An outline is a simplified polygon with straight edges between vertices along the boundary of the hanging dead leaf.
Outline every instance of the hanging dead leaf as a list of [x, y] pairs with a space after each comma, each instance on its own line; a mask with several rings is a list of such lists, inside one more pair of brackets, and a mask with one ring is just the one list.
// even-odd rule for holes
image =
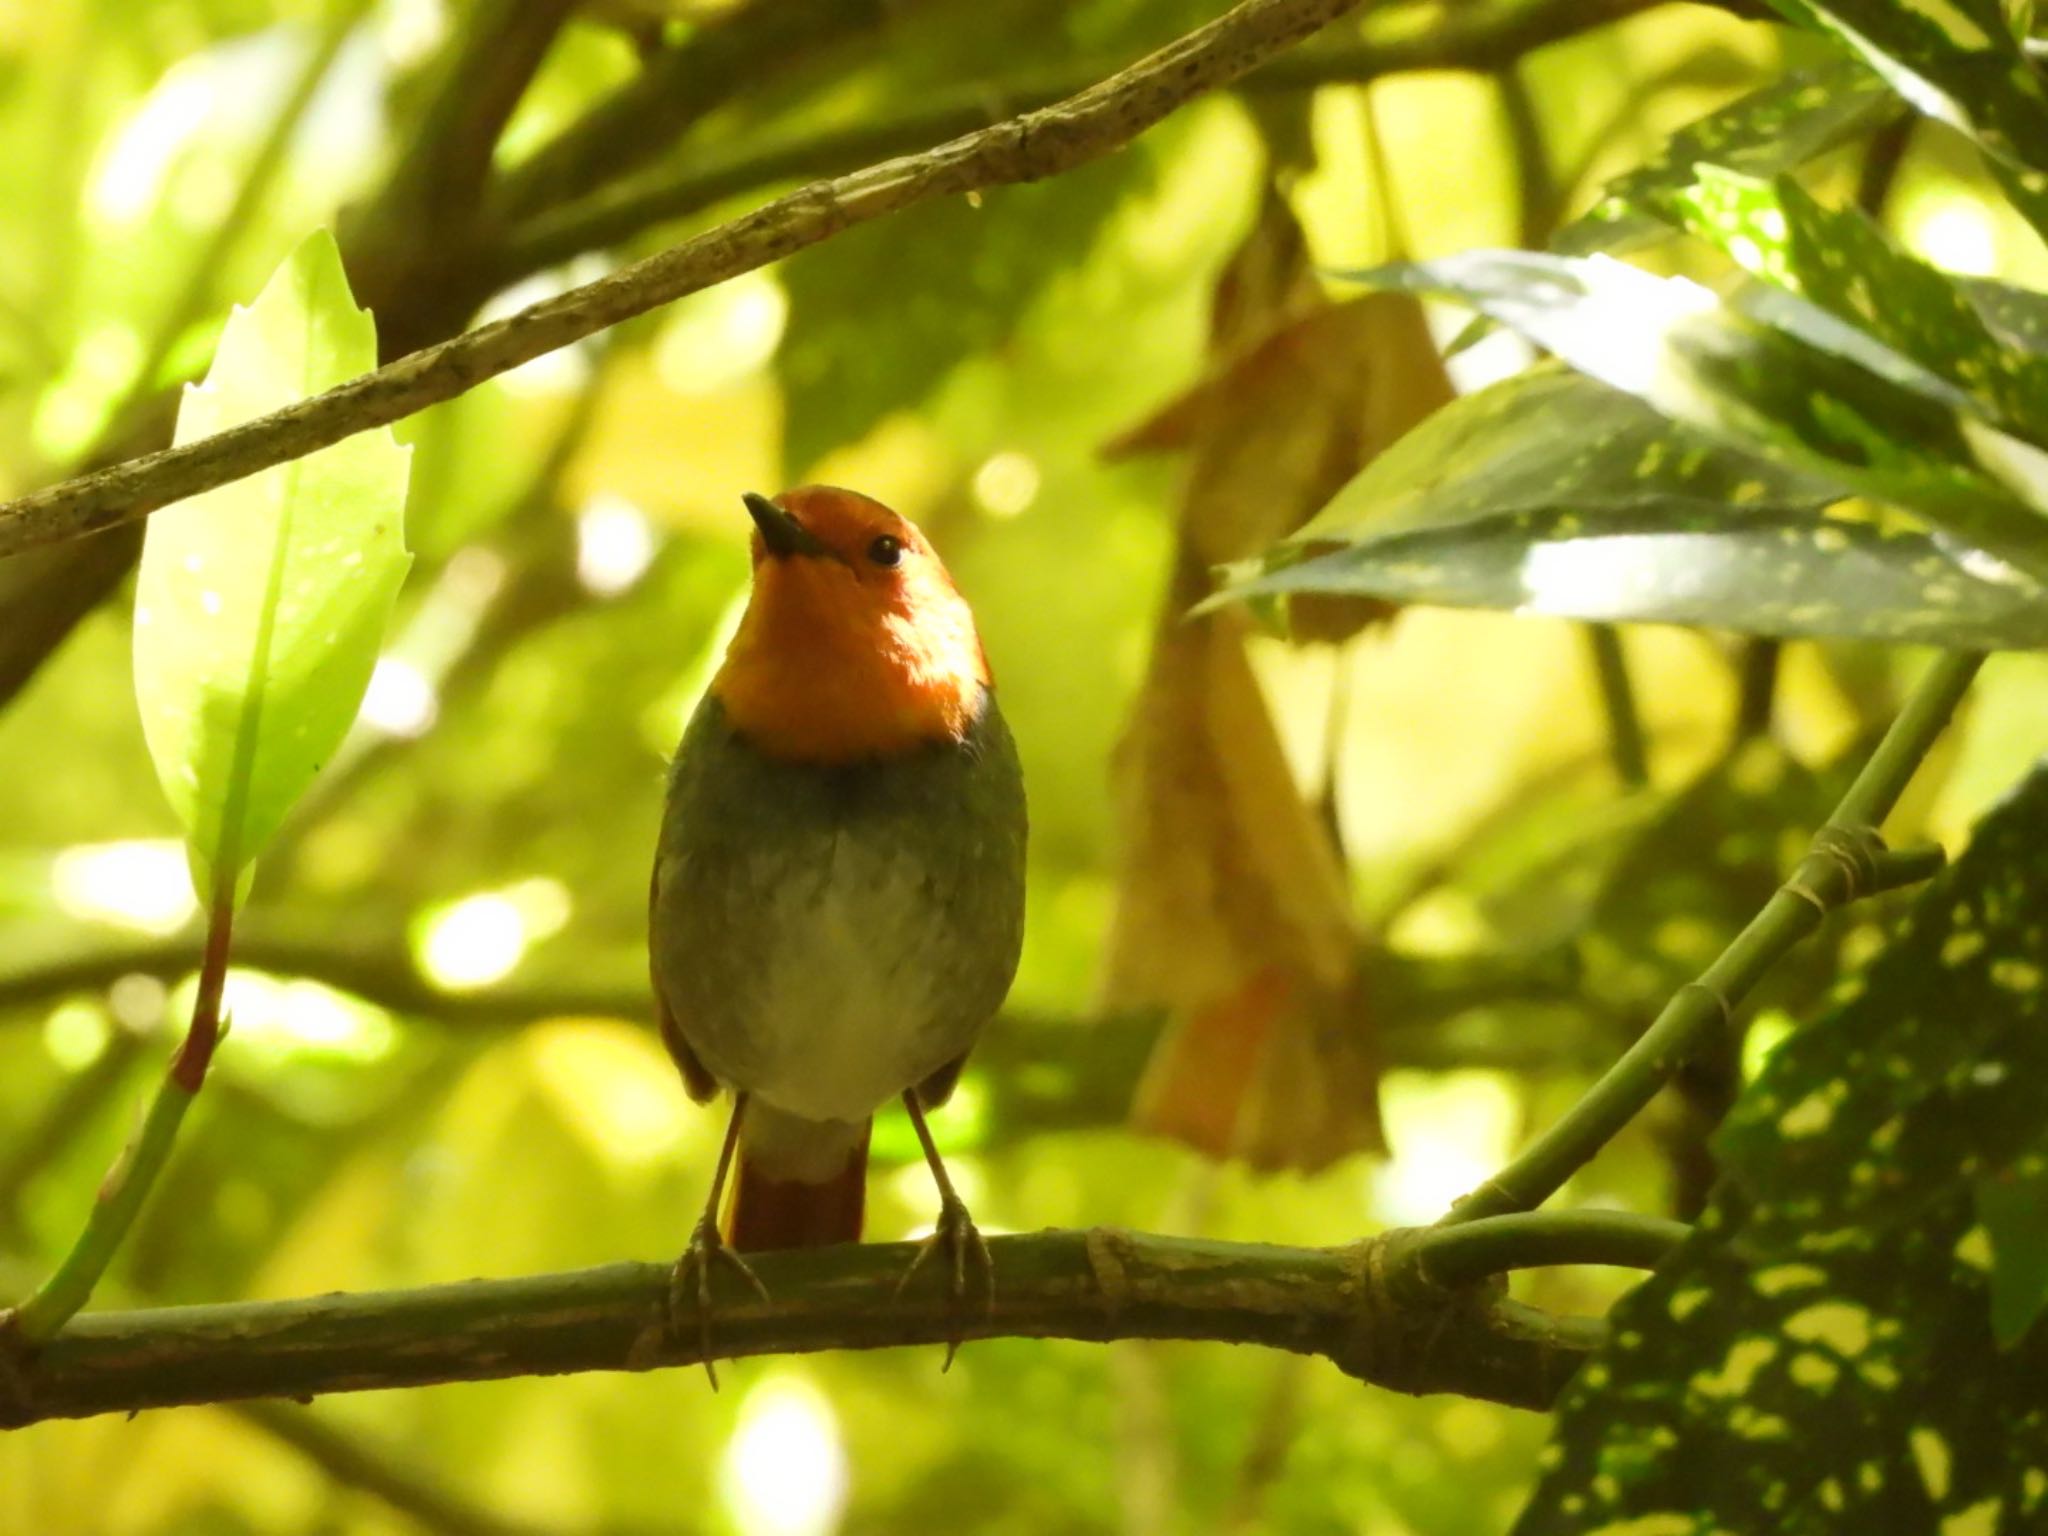
[[[1113, 455], [1180, 449], [1191, 455], [1177, 538], [1176, 569], [1148, 671], [1115, 766], [1123, 844], [1105, 990], [1113, 1006], [1166, 1006], [1171, 1021], [1142, 1079], [1133, 1118], [1139, 1126], [1262, 1169], [1313, 1168], [1381, 1143], [1370, 1019], [1357, 983], [1357, 946], [1341, 853], [1296, 783], [1246, 651], [1250, 622], [1236, 609], [1189, 622], [1186, 612], [1211, 591], [1211, 568], [1254, 553], [1298, 527], [1372, 456], [1452, 395], [1418, 306], [1405, 295], [1378, 295], [1334, 305], [1320, 297], [1293, 214], [1276, 194], [1221, 279], [1211, 321], [1214, 366], [1201, 382], [1106, 448]], [[1343, 601], [1290, 614], [1298, 634], [1306, 620], [1319, 637], [1341, 638], [1389, 612], [1383, 606]]]

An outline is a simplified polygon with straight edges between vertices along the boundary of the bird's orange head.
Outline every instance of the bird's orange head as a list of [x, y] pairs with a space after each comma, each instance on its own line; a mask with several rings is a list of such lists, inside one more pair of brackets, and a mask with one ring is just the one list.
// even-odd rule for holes
[[970, 610], [918, 527], [867, 496], [833, 487], [807, 485], [771, 499], [751, 494], [743, 498], [755, 522], [751, 600], [711, 689], [733, 726], [758, 748], [777, 757], [814, 762], [847, 762], [899, 754], [929, 742], [963, 739], [991, 680]]

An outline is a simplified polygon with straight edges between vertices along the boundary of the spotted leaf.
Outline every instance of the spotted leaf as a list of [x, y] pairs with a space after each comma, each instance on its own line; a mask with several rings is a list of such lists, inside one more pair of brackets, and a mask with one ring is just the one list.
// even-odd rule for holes
[[1778, 290], [1767, 314], [1745, 313], [1689, 279], [1659, 277], [1605, 256], [1574, 258], [1516, 251], [1473, 251], [1431, 262], [1397, 264], [1354, 275], [1371, 284], [1457, 299], [1514, 328], [1576, 368], [1645, 402], [1661, 414], [1738, 449], [1825, 482], [1842, 494], [1862, 494], [1903, 508], [1973, 547], [2048, 579], [2048, 454], [1984, 422], [1969, 397], [1923, 367], [1795, 294]]
[[1837, 636], [1982, 648], [2048, 646], [2048, 585], [1993, 557], [1861, 507], [1859, 516], [1820, 514], [1835, 493], [1820, 481], [1678, 427], [1627, 395], [1568, 370], [1544, 366], [1465, 398], [1438, 412], [1354, 478], [1305, 529], [1238, 573], [1231, 597], [1336, 593], [1398, 602], [1717, 627], [1773, 636]]
[[2026, 175], [2034, 192], [2048, 191], [2048, 182], [2039, 174], [2048, 170], [2048, 87], [2024, 53], [1999, 0], [1772, 0], [1774, 7], [1791, 20], [1835, 37], [1918, 109], [1971, 136], [2002, 164]]
[[[1970, 398], [1991, 422], [2038, 443], [2048, 440], [2048, 358], [1999, 338], [1959, 280], [1898, 248], [1878, 226], [1858, 211], [1827, 209], [1787, 177], [1764, 181], [1702, 165], [1696, 180], [1669, 193], [1669, 208], [1683, 228], [1715, 245], [1760, 279], [1794, 293], [1940, 377]], [[1831, 333], [1825, 330], [1806, 337], [1817, 345], [1828, 346]], [[1783, 311], [1789, 329], [1807, 312]]]
[[1996, 1240], [1980, 1219], [1983, 1190], [2039, 1167], [2048, 1136], [2048, 875], [2048, 769], [2040, 769], [1977, 829], [1968, 851], [1916, 901], [1904, 929], [1834, 1009], [1776, 1050], [1715, 1143], [1724, 1177], [1695, 1236], [1615, 1310], [1611, 1340], [1568, 1389], [1546, 1474], [1517, 1528], [1522, 1536], [1611, 1531], [1812, 1533], [1863, 1530], [1990, 1533], [2044, 1529], [2048, 1505], [2048, 1333], [2014, 1331], [1997, 1315]]
[[1551, 245], [1561, 253], [1579, 255], [1624, 249], [1665, 232], [1660, 212], [1670, 194], [1695, 182], [1699, 164], [1714, 164], [1762, 177], [1795, 168], [1904, 114], [1908, 108], [1879, 77], [1853, 59], [1843, 58], [1785, 76], [1678, 130], [1651, 160], [1607, 184], [1598, 203], [1558, 233]]

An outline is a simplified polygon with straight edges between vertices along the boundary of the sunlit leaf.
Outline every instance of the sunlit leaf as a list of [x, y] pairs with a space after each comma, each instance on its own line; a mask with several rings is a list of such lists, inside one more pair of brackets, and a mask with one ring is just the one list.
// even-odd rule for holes
[[[229, 891], [348, 729], [356, 712], [409, 558], [401, 537], [409, 454], [380, 429], [160, 511], [149, 522], [138, 583], [134, 637], [136, 687], [147, 739], [163, 788], [187, 830], [198, 885], [216, 899]], [[374, 325], [353, 303], [333, 239], [323, 230], [305, 240], [249, 308], [234, 312], [206, 381], [187, 392], [178, 421], [178, 442], [196, 440], [318, 392], [376, 365]]]
[[[1642, 400], [1664, 416], [1851, 492], [1891, 502], [2039, 576], [2048, 573], [2048, 455], [1978, 420], [1967, 397], [1917, 364], [1797, 296], [1773, 289], [1766, 314], [1797, 319], [1800, 335], [1745, 314], [1688, 279], [1660, 278], [1605, 256], [1571, 258], [1525, 252], [1475, 251], [1429, 263], [1397, 264], [1357, 276], [1376, 285], [1455, 298], [1514, 328], [1580, 370]], [[1825, 348], [1802, 338], [1825, 335]]]
[[1350, 482], [1321, 514], [1231, 589], [1236, 596], [1315, 593], [1375, 597], [1393, 602], [1489, 608], [1592, 619], [1670, 622], [1781, 636], [1827, 635], [1983, 648], [2048, 646], [2048, 587], [2000, 560], [1915, 529], [1818, 513], [1837, 493], [1811, 477], [1725, 447], [1582, 375], [1546, 366], [1502, 382], [1439, 411]]
[[2048, 1511], [2048, 1334], [2002, 1349], [1993, 1328], [1989, 1247], [1974, 1204], [1972, 1171], [2038, 1166], [2048, 1114], [2048, 931], [2038, 919], [2048, 900], [2048, 771], [2038, 771], [1976, 831], [1967, 853], [1916, 902], [1909, 924], [1844, 1004], [1779, 1047], [1716, 1141], [1725, 1179], [1697, 1235], [1615, 1310], [1612, 1341], [1579, 1375], [1564, 1400], [1551, 1467], [1517, 1529], [1525, 1536], [1610, 1529], [1690, 1531], [2033, 1530]]
[[1694, 183], [1671, 190], [1668, 205], [1683, 228], [1715, 245], [1753, 274], [1794, 292], [1930, 370], [1975, 400], [1996, 424], [2038, 442], [2048, 436], [2048, 358], [2015, 349], [1994, 334], [1958, 280], [1900, 249], [1879, 227], [1858, 211], [1827, 209], [1787, 177], [1767, 182], [1702, 165]]
[[1552, 248], [1569, 255], [1621, 249], [1659, 233], [1662, 227], [1654, 212], [1670, 194], [1694, 182], [1698, 166], [1709, 163], [1765, 177], [1798, 166], [1903, 114], [1906, 106], [1880, 78], [1854, 60], [1841, 59], [1783, 77], [1690, 124], [1672, 136], [1653, 159], [1607, 184], [1600, 202], [1557, 234]]
[[2048, 170], [2048, 90], [2020, 47], [1997, 0], [1772, 0], [1788, 18], [1837, 37], [1916, 108], [1972, 136], [2000, 159], [2019, 169]]

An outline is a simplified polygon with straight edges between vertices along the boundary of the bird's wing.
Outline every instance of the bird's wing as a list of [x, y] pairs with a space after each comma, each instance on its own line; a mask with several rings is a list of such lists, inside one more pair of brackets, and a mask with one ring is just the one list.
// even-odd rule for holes
[[[718, 1084], [685, 1040], [662, 991], [657, 975], [652, 978], [656, 1010], [661, 1038], [680, 1072], [686, 1091], [694, 1102], [709, 1103], [718, 1093]], [[659, 888], [659, 866], [650, 880], [650, 925], [653, 919]]]
[[916, 1085], [919, 1106], [929, 1109], [943, 1105], [953, 1092], [964, 1069], [969, 1052], [963, 1052], [937, 1069]]

